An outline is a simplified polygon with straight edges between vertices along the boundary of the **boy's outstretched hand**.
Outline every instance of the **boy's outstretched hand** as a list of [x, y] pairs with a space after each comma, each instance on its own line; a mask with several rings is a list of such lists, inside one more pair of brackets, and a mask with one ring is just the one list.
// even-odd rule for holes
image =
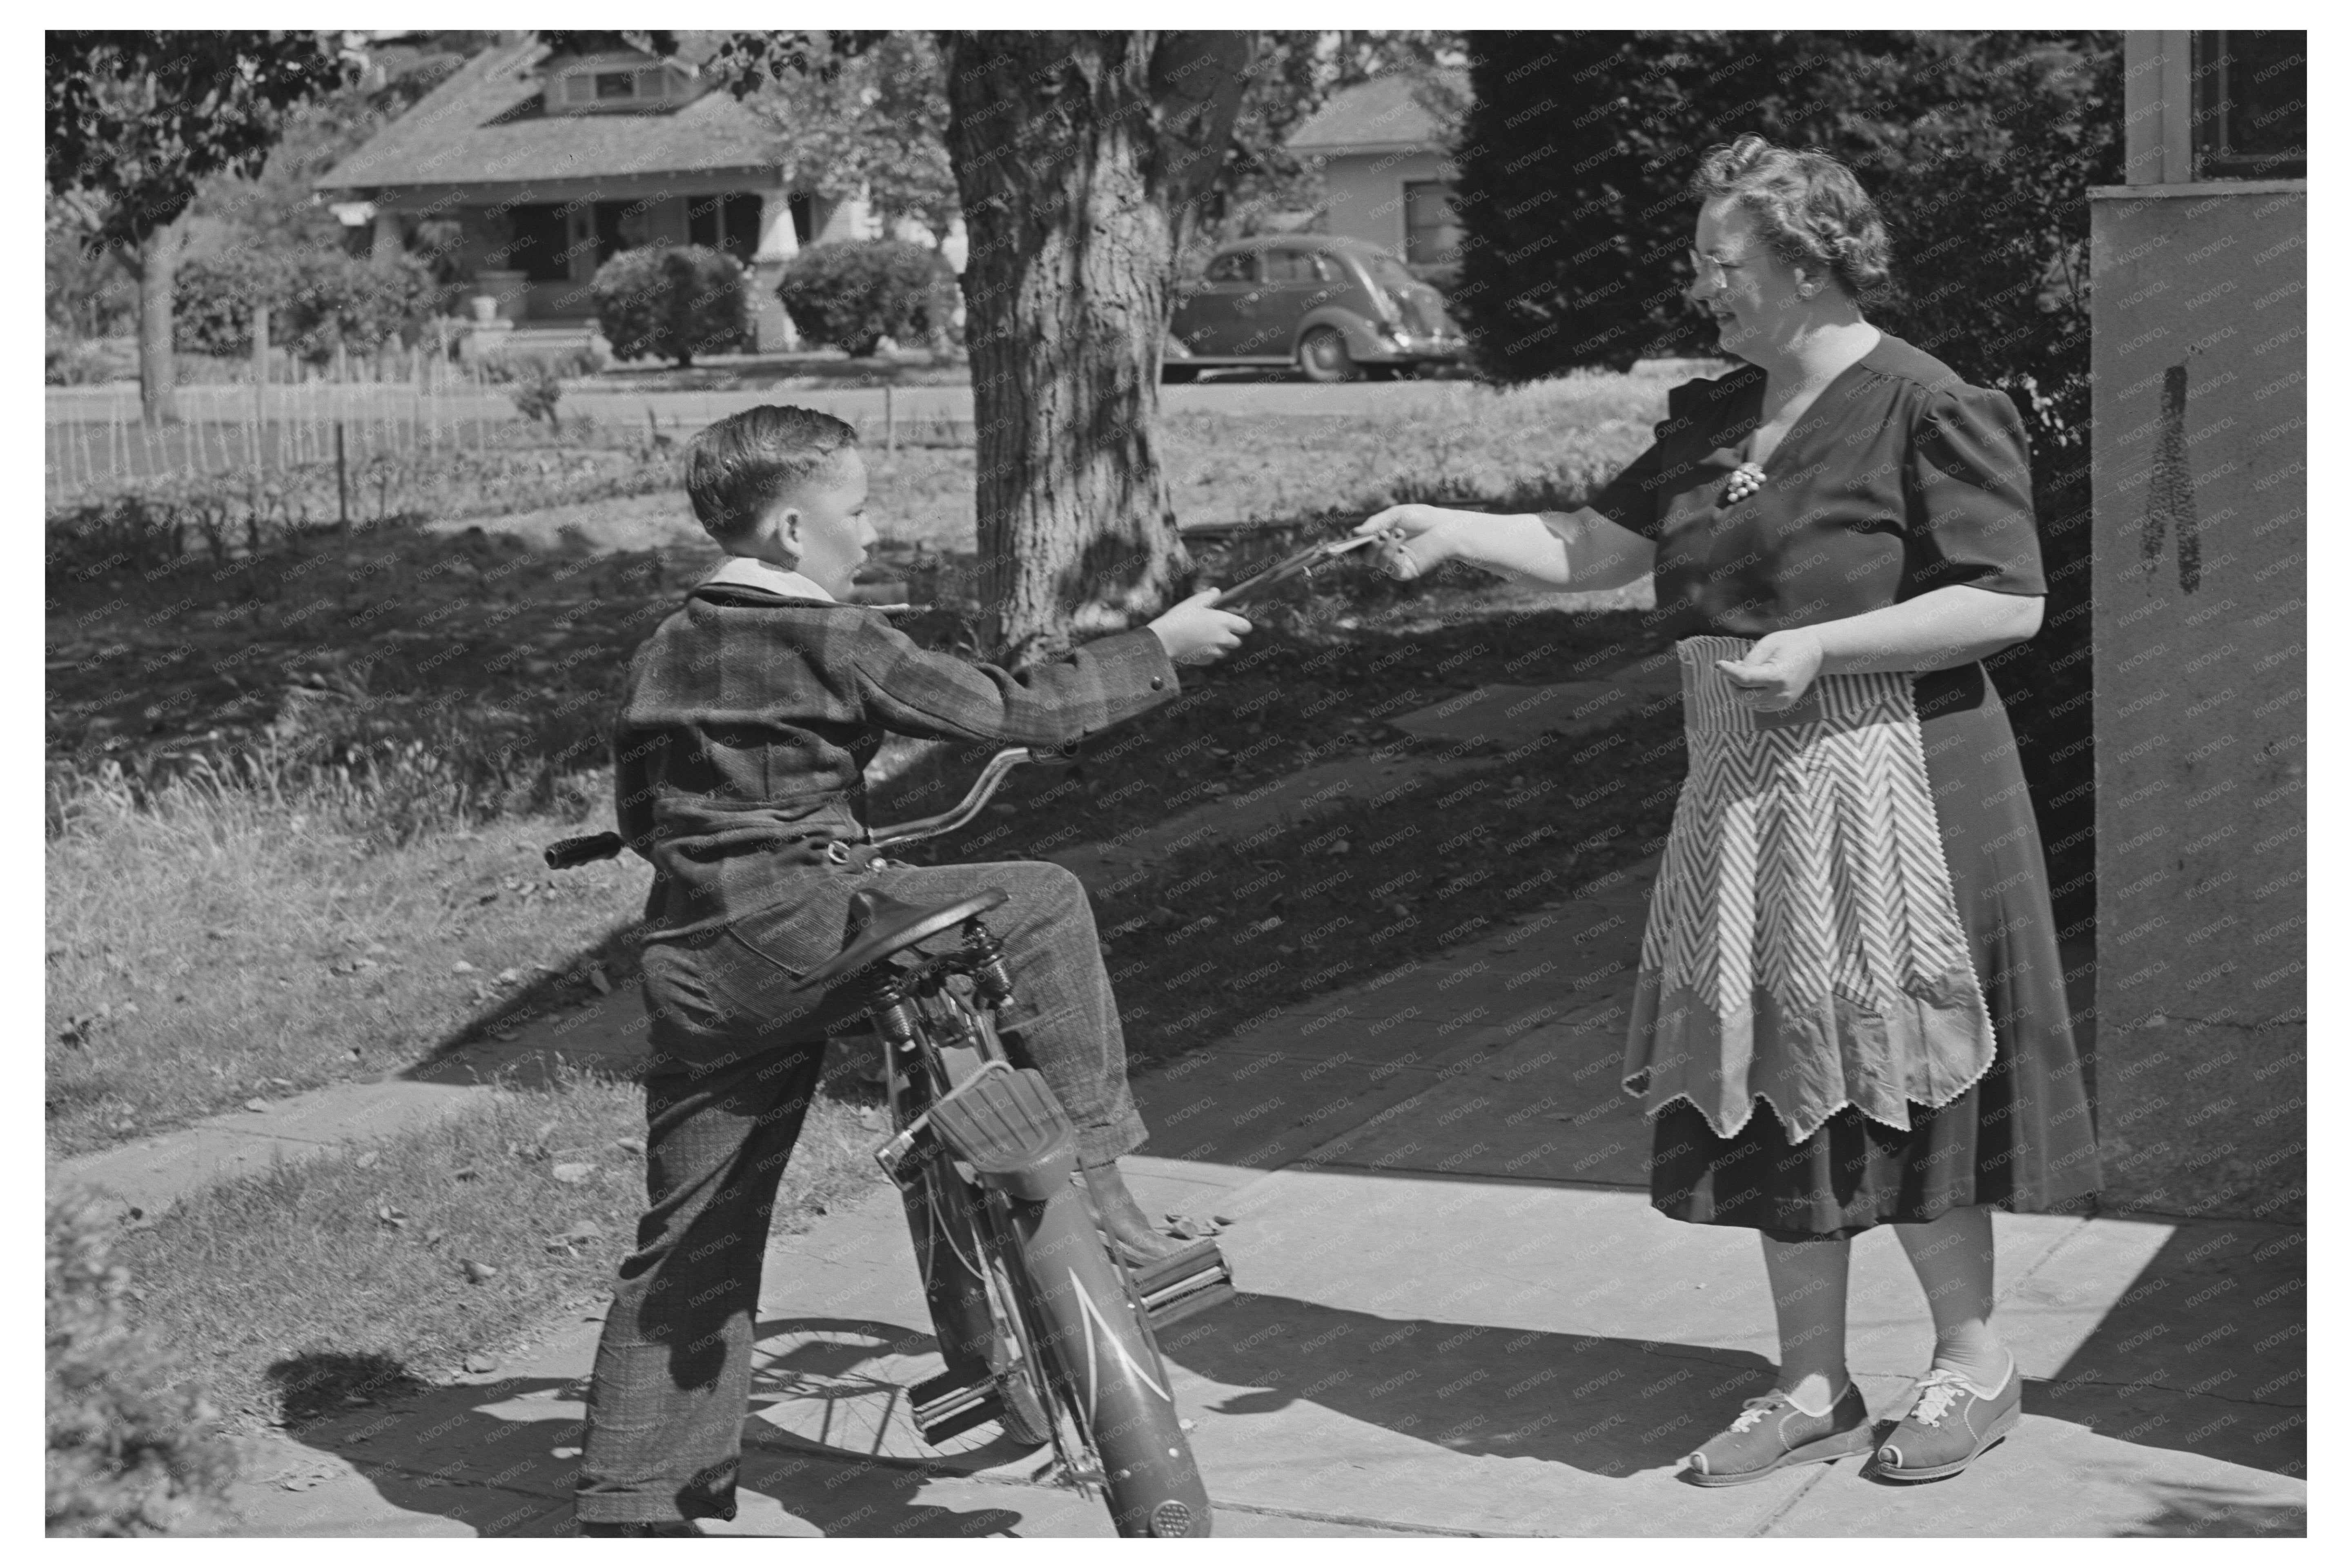
[[1174, 663], [1196, 665], [1213, 663], [1240, 646], [1240, 638], [1252, 629], [1250, 621], [1231, 612], [1209, 607], [1220, 591], [1213, 588], [1202, 591], [1171, 607], [1149, 624]]

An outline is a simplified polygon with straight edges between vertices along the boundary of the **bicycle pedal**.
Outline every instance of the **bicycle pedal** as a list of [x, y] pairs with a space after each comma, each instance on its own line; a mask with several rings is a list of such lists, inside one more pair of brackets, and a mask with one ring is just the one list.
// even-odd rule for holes
[[1002, 1418], [1004, 1406], [993, 1376], [985, 1368], [976, 1371], [950, 1368], [908, 1391], [915, 1422], [926, 1441], [935, 1447], [974, 1427]]
[[1213, 1239], [1203, 1239], [1179, 1253], [1129, 1272], [1150, 1323], [1155, 1331], [1235, 1299], [1232, 1268]]

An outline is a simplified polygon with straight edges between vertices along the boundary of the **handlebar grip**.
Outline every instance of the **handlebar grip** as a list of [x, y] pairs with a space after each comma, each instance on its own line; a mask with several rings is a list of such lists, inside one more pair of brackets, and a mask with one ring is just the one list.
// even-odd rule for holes
[[545, 863], [552, 869], [569, 869], [594, 862], [617, 857], [625, 847], [625, 842], [616, 832], [605, 832], [563, 839], [547, 847], [542, 853]]

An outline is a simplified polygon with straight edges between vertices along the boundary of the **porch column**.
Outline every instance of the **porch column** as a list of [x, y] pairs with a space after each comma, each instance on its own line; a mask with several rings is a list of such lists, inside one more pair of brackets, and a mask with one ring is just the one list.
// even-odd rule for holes
[[404, 252], [399, 214], [379, 207], [373, 212], [371, 253], [371, 260], [373, 264], [385, 265], [396, 261]]
[[793, 352], [801, 343], [775, 290], [786, 261], [797, 253], [799, 247], [790, 210], [790, 190], [780, 187], [760, 193], [761, 202], [759, 241], [752, 259], [751, 284], [754, 290], [755, 347], [760, 352]]

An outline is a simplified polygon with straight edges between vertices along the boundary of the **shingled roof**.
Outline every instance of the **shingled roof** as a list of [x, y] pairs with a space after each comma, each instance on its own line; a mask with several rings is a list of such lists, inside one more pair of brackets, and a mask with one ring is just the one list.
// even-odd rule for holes
[[[1355, 153], [1388, 153], [1441, 147], [1449, 139], [1450, 128], [1440, 125], [1417, 100], [1412, 76], [1394, 72], [1337, 92], [1288, 139], [1286, 145], [1291, 152], [1325, 155]], [[1458, 83], [1465, 73], [1451, 72]]]
[[[326, 193], [376, 191], [422, 185], [497, 184], [773, 167], [779, 163], [775, 134], [724, 89], [709, 91], [676, 109], [641, 113], [544, 115], [538, 69], [552, 54], [547, 45], [530, 37], [486, 49], [317, 181], [313, 187]], [[680, 56], [690, 60], [699, 53], [682, 37]]]

